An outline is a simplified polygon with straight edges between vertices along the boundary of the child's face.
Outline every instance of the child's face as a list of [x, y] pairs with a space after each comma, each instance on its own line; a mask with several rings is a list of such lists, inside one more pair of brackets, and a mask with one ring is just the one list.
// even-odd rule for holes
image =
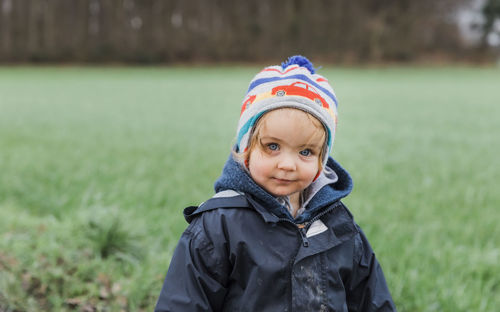
[[249, 153], [248, 166], [250, 174], [256, 183], [275, 196], [288, 196], [297, 195], [312, 183], [319, 170], [319, 158], [325, 137], [324, 130], [315, 126], [311, 120], [312, 116], [308, 116], [307, 113], [295, 109], [274, 110], [266, 114], [258, 135], [259, 140]]

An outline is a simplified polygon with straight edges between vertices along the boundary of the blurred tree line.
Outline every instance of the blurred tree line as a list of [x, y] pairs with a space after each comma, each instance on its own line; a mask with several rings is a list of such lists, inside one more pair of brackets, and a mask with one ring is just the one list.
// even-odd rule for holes
[[460, 35], [454, 15], [467, 0], [223, 0], [0, 0], [0, 62], [22, 62], [31, 61], [102, 62], [111, 61], [148, 63], [161, 62], [214, 61], [255, 61], [279, 58], [294, 53], [301, 53], [315, 58], [338, 62], [414, 61], [422, 58], [443, 57], [450, 59], [462, 59], [480, 52], [467, 46]]
[[488, 41], [495, 40], [500, 42], [500, 0], [487, 0], [483, 6], [482, 11], [484, 18], [484, 23], [482, 29], [483, 38], [482, 43], [483, 47], [487, 46]]

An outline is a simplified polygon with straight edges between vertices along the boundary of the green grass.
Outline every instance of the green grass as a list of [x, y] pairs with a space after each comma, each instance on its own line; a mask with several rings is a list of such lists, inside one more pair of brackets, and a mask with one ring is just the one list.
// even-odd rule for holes
[[[239, 105], [250, 80], [259, 68], [50, 68], [13, 67], [0, 70], [0, 311], [68, 311], [95, 308], [99, 310], [151, 311], [161, 287], [173, 249], [185, 225], [181, 212], [185, 206], [198, 204], [212, 195], [212, 186], [229, 154], [239, 114]], [[345, 201], [367, 234], [383, 267], [393, 296], [400, 311], [494, 311], [500, 304], [500, 212], [500, 194], [498, 190], [500, 139], [500, 70], [483, 68], [402, 68], [368, 69], [324, 68], [320, 72], [328, 77], [339, 97], [340, 117], [333, 155], [353, 175], [355, 190]]]

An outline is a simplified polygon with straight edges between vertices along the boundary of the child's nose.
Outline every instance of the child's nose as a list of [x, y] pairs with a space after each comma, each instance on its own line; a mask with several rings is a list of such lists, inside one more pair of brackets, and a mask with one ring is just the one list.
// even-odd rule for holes
[[283, 153], [280, 158], [278, 164], [278, 168], [284, 170], [292, 171], [296, 169], [296, 166], [295, 161], [293, 156], [288, 154], [289, 153]]

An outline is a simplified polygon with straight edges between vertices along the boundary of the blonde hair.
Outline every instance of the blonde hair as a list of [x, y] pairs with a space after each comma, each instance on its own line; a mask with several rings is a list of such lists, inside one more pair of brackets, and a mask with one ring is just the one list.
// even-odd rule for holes
[[[263, 125], [268, 116], [269, 111], [262, 116], [258, 119], [256, 123], [253, 127], [250, 134], [250, 141], [246, 150], [241, 152], [237, 152], [233, 151], [233, 157], [239, 162], [246, 167], [248, 166], [248, 161], [251, 151], [257, 146], [260, 141], [260, 136]], [[322, 168], [322, 161], [327, 150], [326, 133], [325, 129], [323, 125], [319, 120], [309, 113], [299, 109], [288, 107], [282, 107], [271, 111], [279, 111], [300, 112], [306, 114], [306, 115], [313, 126], [317, 129], [321, 129], [323, 136], [323, 142], [318, 159], [319, 163], [319, 168]]]

